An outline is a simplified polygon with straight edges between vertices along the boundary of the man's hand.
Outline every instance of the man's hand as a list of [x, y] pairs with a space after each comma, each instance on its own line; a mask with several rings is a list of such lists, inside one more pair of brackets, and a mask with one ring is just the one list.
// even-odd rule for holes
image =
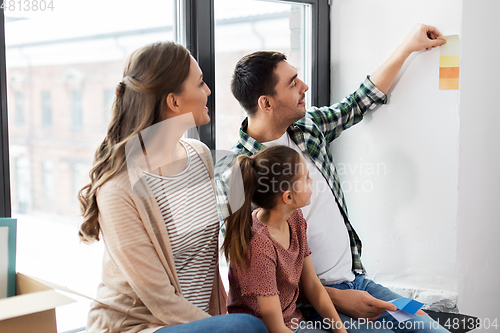
[[383, 92], [388, 93], [395, 79], [407, 58], [414, 52], [426, 49], [428, 50], [437, 46], [443, 45], [446, 41], [442, 39], [436, 39], [442, 35], [435, 27], [422, 24], [417, 24], [412, 29], [403, 42], [385, 62], [372, 74], [370, 78], [377, 88]]
[[442, 39], [436, 39], [442, 35], [435, 27], [428, 25], [420, 24], [416, 24], [412, 29], [405, 39], [402, 44], [403, 49], [408, 52], [408, 54], [425, 49], [429, 50], [434, 47], [442, 45], [446, 43], [446, 41]]
[[345, 290], [340, 290], [333, 288], [325, 287], [335, 306], [338, 311], [356, 320], [362, 318], [366, 318], [369, 320], [376, 320], [387, 310], [395, 311], [398, 309], [394, 304], [377, 299], [372, 296], [366, 291], [352, 290], [351, 289]]

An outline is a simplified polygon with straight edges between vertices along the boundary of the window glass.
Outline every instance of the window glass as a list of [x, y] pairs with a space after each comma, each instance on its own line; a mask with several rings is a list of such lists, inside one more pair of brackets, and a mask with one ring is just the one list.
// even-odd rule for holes
[[[103, 243], [99, 242], [90, 246], [80, 243], [77, 231], [82, 220], [77, 195], [78, 190], [90, 180], [88, 176], [96, 149], [104, 137], [109, 119], [109, 109], [117, 84], [121, 81], [125, 57], [134, 50], [148, 43], [163, 40], [175, 40], [178, 21], [176, 15], [177, 5], [175, 0], [147, 0], [137, 1], [124, 0], [88, 1], [66, 0], [52, 2], [53, 8], [22, 10], [11, 8], [5, 10], [5, 26], [10, 147], [12, 215], [18, 220], [17, 271], [63, 285], [94, 297], [101, 275]], [[89, 303], [80, 302], [75, 305], [58, 307], [58, 332], [64, 332], [85, 326]]]
[[[289, 63], [296, 67], [299, 76], [306, 84], [310, 85], [311, 79], [311, 6], [307, 4], [289, 3], [282, 1], [239, 0], [215, 0], [215, 30], [216, 112], [216, 150], [228, 150], [237, 142], [239, 130], [241, 123], [246, 116], [245, 112], [231, 93], [230, 84], [234, 68], [237, 62], [242, 56], [258, 50], [268, 50], [279, 51], [285, 54]], [[220, 265], [221, 275], [227, 290], [228, 286], [227, 274], [228, 268], [224, 256], [220, 256]], [[310, 106], [310, 91], [306, 95], [306, 106]]]
[[72, 129], [76, 131], [81, 130], [83, 125], [82, 112], [82, 94], [81, 90], [72, 90], [71, 93], [71, 113], [72, 125]]
[[52, 118], [51, 103], [51, 99], [50, 92], [48, 91], [42, 91], [42, 123], [44, 128], [48, 128], [49, 130], [52, 126]]
[[[216, 107], [217, 111], [216, 124], [216, 149], [228, 149], [235, 144], [238, 138], [238, 129], [246, 114], [232, 95], [230, 88], [231, 79], [235, 64], [243, 56], [249, 53], [260, 50], [268, 50], [279, 51], [285, 54], [292, 65], [296, 67], [300, 78], [309, 85], [311, 80], [311, 5], [276, 1], [244, 0], [235, 1], [231, 0], [215, 0], [215, 44], [216, 66]], [[309, 107], [310, 101], [309, 90], [306, 94], [306, 102]]]
[[53, 199], [54, 197], [54, 184], [53, 165], [53, 161], [49, 160], [45, 160], [47, 161], [43, 161], [42, 168], [42, 179], [43, 185], [42, 189], [43, 191], [41, 194], [47, 199]]
[[25, 105], [24, 98], [24, 92], [22, 91], [16, 91], [15, 94], [15, 113], [16, 125], [19, 126], [23, 126], [24, 124], [24, 103]]
[[104, 105], [104, 123], [107, 124], [111, 118], [111, 111], [112, 103], [115, 93], [115, 91], [110, 89], [106, 89], [103, 91]]

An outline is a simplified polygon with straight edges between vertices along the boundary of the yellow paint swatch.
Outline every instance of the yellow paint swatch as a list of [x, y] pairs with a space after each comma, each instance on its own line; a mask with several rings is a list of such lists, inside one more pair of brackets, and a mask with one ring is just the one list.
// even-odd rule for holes
[[440, 64], [439, 62], [440, 67], [459, 67], [459, 57], [458, 55], [456, 56], [440, 56]]
[[438, 38], [446, 40], [446, 44], [440, 46], [440, 60], [439, 67], [440, 65], [439, 78], [439, 90], [459, 90], [459, 71], [460, 57], [459, 59], [460, 47], [459, 39], [458, 35], [451, 35], [449, 36], [438, 37]]

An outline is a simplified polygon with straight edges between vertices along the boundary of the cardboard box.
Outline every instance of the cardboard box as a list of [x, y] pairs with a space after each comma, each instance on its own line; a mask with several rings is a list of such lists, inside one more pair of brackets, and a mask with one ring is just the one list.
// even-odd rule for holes
[[5, 333], [57, 333], [55, 307], [77, 301], [67, 296], [55, 289], [53, 285], [44, 281], [18, 273], [16, 275], [16, 296], [0, 299], [0, 332]]

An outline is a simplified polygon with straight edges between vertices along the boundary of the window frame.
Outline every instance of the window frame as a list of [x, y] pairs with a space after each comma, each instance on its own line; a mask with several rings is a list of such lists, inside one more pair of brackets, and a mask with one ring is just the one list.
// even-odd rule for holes
[[1, 140], [0, 147], [0, 197], [3, 198], [0, 202], [0, 218], [7, 217], [11, 218], [11, 201], [10, 180], [9, 157], [9, 145], [8, 124], [7, 101], [6, 61], [5, 38], [5, 20], [4, 11], [0, 9], [0, 136]]
[[[204, 74], [204, 80], [211, 89], [212, 93], [208, 100], [209, 113], [211, 120], [209, 124], [199, 126], [197, 130], [193, 129], [188, 132], [188, 137], [198, 137], [212, 150], [216, 150], [216, 122], [217, 112], [215, 102], [216, 91], [215, 86], [215, 50], [214, 31], [215, 27], [214, 10], [214, 0], [179, 0], [179, 4], [182, 8], [183, 18], [183, 28], [185, 32], [185, 44], [197, 60]], [[329, 105], [330, 96], [330, 5], [328, 0], [273, 0], [280, 2], [303, 4], [311, 4], [312, 40], [312, 64], [311, 101], [313, 105]], [[1, 139], [0, 148], [0, 217], [11, 217], [11, 198], [9, 156], [8, 114], [7, 105], [6, 60], [5, 33], [5, 20], [4, 11], [0, 10], [0, 19], [0, 135]]]

